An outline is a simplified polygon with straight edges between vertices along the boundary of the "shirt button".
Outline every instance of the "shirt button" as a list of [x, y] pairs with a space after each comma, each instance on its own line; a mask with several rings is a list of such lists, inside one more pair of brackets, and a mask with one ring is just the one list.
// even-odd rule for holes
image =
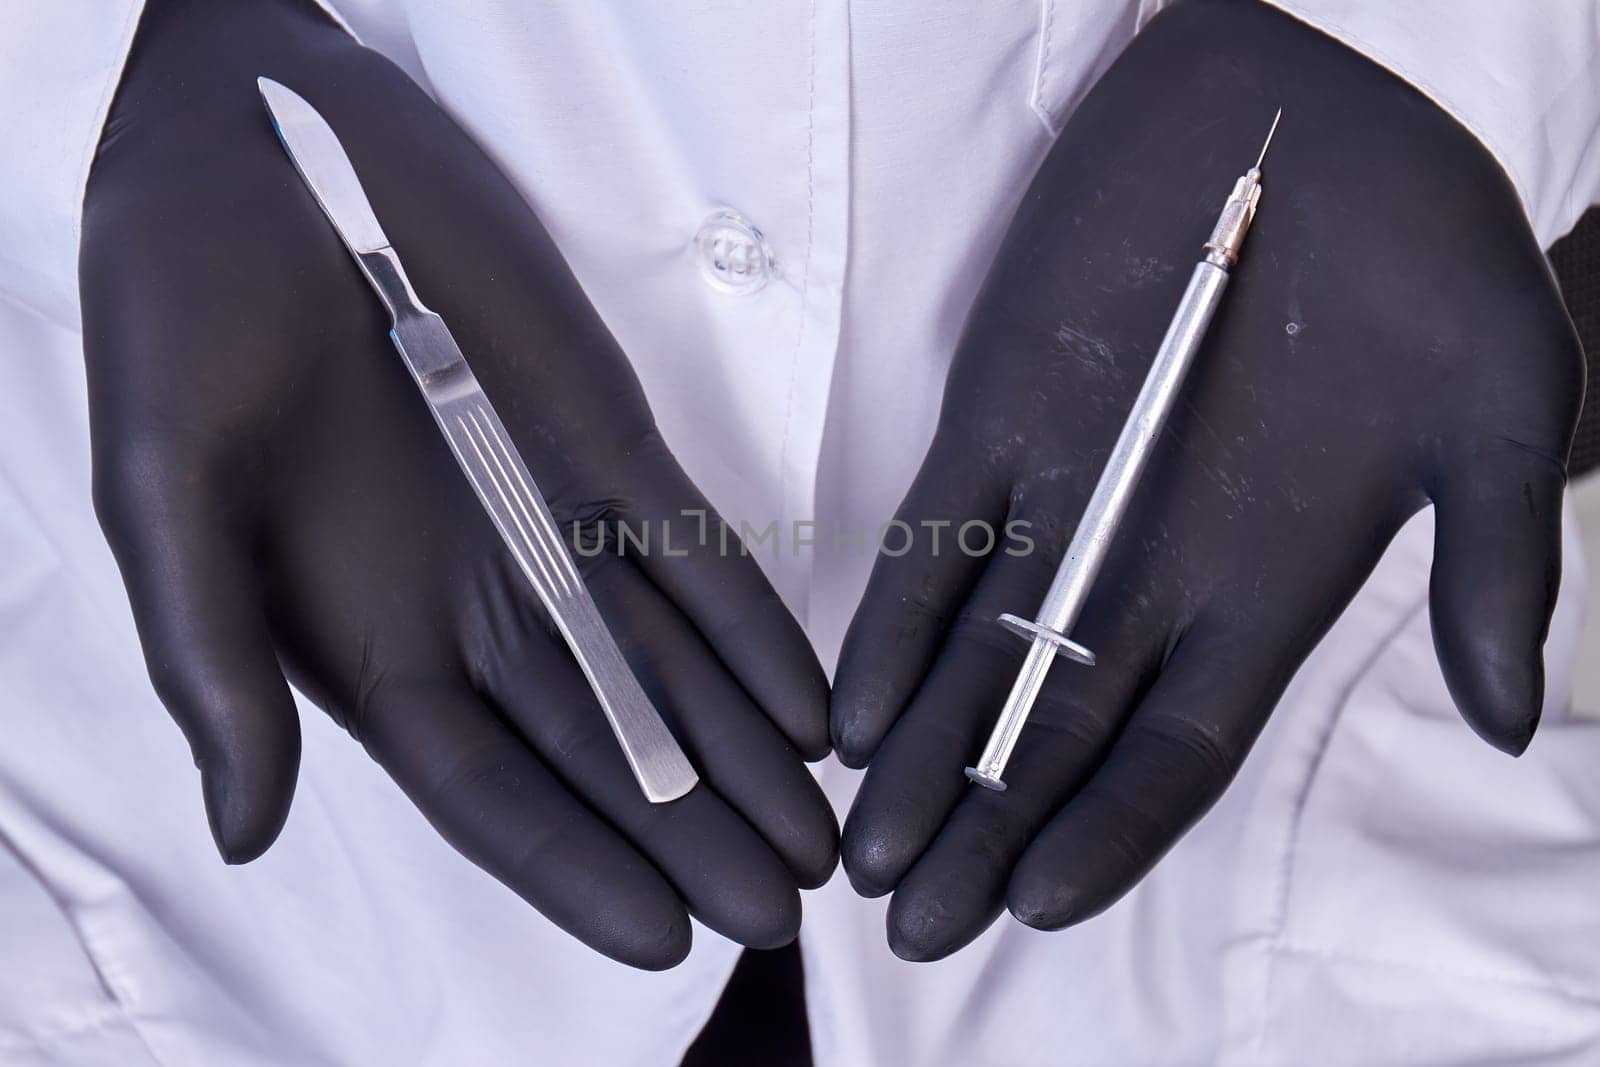
[[701, 271], [708, 284], [719, 291], [735, 295], [753, 294], [764, 287], [775, 272], [776, 266], [770, 247], [761, 231], [742, 215], [730, 210], [719, 210], [706, 217], [695, 237], [695, 245], [698, 250]]

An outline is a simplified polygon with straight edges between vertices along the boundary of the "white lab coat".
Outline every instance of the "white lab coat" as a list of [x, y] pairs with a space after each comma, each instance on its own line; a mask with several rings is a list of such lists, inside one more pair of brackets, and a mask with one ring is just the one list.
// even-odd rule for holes
[[[363, 753], [311, 708], [295, 809], [277, 846], [255, 865], [229, 870], [213, 854], [186, 745], [149, 691], [120, 582], [91, 514], [75, 269], [82, 184], [138, 13], [139, 0], [0, 0], [0, 294], [0, 363], [7, 391], [0, 447], [0, 1064], [662, 1064], [674, 1062], [712, 1009], [738, 948], [699, 928], [690, 959], [668, 974], [639, 974], [587, 952], [445, 846]], [[974, 0], [528, 4], [331, 0], [359, 35], [403, 65], [488, 149], [535, 206], [639, 372], [668, 441], [715, 504], [733, 520], [816, 519], [819, 548], [766, 552], [762, 562], [830, 664], [872, 561], [866, 552], [831, 544], [832, 521], [873, 529], [891, 515], [929, 440], [956, 335], [1014, 205], [1064, 118], [1161, 2], [1133, 0]], [[1432, 657], [1425, 596], [1431, 520], [1414, 521], [1295, 681], [1233, 789], [1144, 884], [1103, 917], [1061, 935], [1038, 934], [1004, 918], [969, 949], [935, 966], [897, 962], [884, 944], [884, 902], [857, 899], [841, 876], [807, 898], [802, 945], [815, 1056], [820, 1067], [882, 1064], [1600, 1062], [1600, 728], [1566, 716], [1584, 566], [1573, 538], [1549, 647], [1549, 704], [1540, 734], [1522, 761], [1497, 756], [1457, 719]], [[1590, 0], [1276, 0], [1409, 78], [1477, 132], [1513, 176], [1542, 240], [1558, 237], [1600, 190], [1600, 9]], [[760, 292], [734, 296], [707, 285], [692, 236], [717, 208], [735, 208], [766, 234], [776, 265]], [[831, 762], [820, 774], [842, 813], [857, 777]]]

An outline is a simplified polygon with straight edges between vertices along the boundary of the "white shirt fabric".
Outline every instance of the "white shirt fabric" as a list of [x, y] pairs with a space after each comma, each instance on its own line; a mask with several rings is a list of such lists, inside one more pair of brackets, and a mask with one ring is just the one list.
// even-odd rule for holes
[[[91, 512], [75, 257], [83, 183], [138, 15], [139, 0], [0, 0], [0, 117], [7, 196], [0, 200], [0, 356], [8, 388], [0, 461], [0, 1064], [659, 1064], [675, 1062], [713, 1007], [738, 948], [699, 928], [691, 958], [667, 974], [636, 973], [584, 950], [446, 847], [356, 745], [307, 705], [301, 783], [285, 834], [261, 861], [233, 870], [215, 859], [186, 745], [149, 690], [120, 582]], [[667, 440], [714, 503], [733, 521], [815, 520], [818, 551], [784, 541], [760, 558], [830, 665], [872, 562], [866, 548], [832, 547], [832, 522], [873, 530], [892, 514], [930, 439], [955, 338], [1015, 204], [1062, 121], [1160, 3], [1131, 0], [944, 0], [665, 5], [332, 0], [357, 35], [404, 66], [480, 141], [534, 205], [639, 372]], [[1038, 934], [1004, 918], [969, 949], [935, 966], [900, 963], [885, 947], [883, 902], [857, 899], [841, 875], [807, 898], [801, 942], [818, 1067], [894, 1064], [1232, 1063], [1596, 1063], [1600, 1054], [1600, 727], [1566, 715], [1584, 568], [1574, 537], [1550, 642], [1547, 717], [1526, 757], [1509, 761], [1478, 741], [1456, 716], [1433, 659], [1425, 602], [1432, 520], [1415, 519], [1300, 673], [1229, 794], [1137, 890], [1102, 917], [1060, 935]], [[1516, 182], [1541, 240], [1553, 241], [1600, 192], [1600, 16], [1592, 0], [1276, 1], [1408, 77], [1481, 136]], [[735, 209], [765, 232], [778, 266], [760, 292], [734, 296], [708, 286], [692, 237], [709, 213]], [[829, 762], [821, 777], [842, 813], [858, 777]]]

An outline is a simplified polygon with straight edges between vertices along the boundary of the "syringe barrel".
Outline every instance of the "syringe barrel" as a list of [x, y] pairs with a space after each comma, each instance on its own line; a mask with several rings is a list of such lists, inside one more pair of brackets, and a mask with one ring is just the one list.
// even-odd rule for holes
[[1229, 280], [1228, 271], [1207, 260], [1197, 266], [1144, 382], [1087, 505], [1038, 615], [1038, 621], [1064, 635], [1071, 632], [1109, 551], [1115, 531], [1121, 521], [1203, 341], [1208, 326], [1222, 298]]

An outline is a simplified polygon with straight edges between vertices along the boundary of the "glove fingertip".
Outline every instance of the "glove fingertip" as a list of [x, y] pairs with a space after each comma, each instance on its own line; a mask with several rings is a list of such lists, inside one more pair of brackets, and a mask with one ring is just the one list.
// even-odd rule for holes
[[652, 939], [639, 941], [616, 954], [615, 958], [642, 970], [656, 972], [670, 970], [685, 961], [692, 947], [692, 928], [687, 916], [673, 918], [660, 926], [658, 936]]
[[900, 834], [882, 824], [863, 825], [860, 818], [847, 819], [841, 838], [841, 864], [853, 889], [858, 895], [869, 899], [886, 895], [895, 890], [904, 874], [917, 858], [918, 852], [911, 849]]
[[274, 843], [285, 825], [295, 790], [299, 757], [299, 741], [297, 733], [285, 748], [269, 754], [255, 753], [236, 760], [226, 756], [198, 759], [204, 800], [213, 840], [223, 861], [231, 866], [248, 863], [262, 855]]
[[945, 958], [970, 942], [971, 938], [951, 922], [948, 907], [941, 900], [902, 886], [892, 897], [886, 918], [889, 949], [896, 957], [909, 963], [931, 963]]
[[814, 763], [826, 758], [832, 749], [829, 718], [830, 701], [825, 683], [819, 693], [808, 694], [784, 712], [774, 716], [779, 726], [804, 761]]
[[829, 728], [833, 750], [842, 764], [849, 768], [859, 770], [867, 767], [887, 732], [887, 718], [883, 710], [884, 699], [858, 681], [860, 675], [853, 671], [837, 680], [829, 711]]
[[868, 766], [875, 746], [862, 735], [854, 721], [833, 726], [832, 744], [834, 751], [840, 763], [848, 769], [863, 770]]
[[1053, 884], [1033, 879], [1014, 882], [1007, 895], [1007, 909], [1017, 921], [1031, 928], [1047, 932], [1060, 930], [1076, 921], [1084, 908], [1071, 884]]
[[1446, 471], [1432, 491], [1436, 511], [1435, 552], [1429, 592], [1429, 615], [1436, 653], [1450, 696], [1472, 729], [1495, 749], [1519, 756], [1529, 745], [1543, 707], [1545, 684], [1543, 649], [1560, 589], [1562, 545], [1561, 513], [1565, 469], [1544, 450], [1508, 446], [1502, 442], [1463, 467]]
[[1520, 756], [1531, 742], [1541, 716], [1545, 681], [1541, 650], [1537, 648], [1506, 652], [1503, 637], [1478, 640], [1467, 634], [1452, 634], [1436, 622], [1434, 626], [1435, 643], [1450, 696], [1473, 731], [1491, 746], [1512, 756]]
[[1482, 725], [1474, 724], [1475, 731], [1495, 748], [1513, 757], [1520, 757], [1531, 743], [1538, 721], [1538, 713], [1523, 718], [1512, 726], [1491, 731]]
[[[1087, 858], [1088, 850], [1073, 849], [1065, 854], [1050, 850], [1026, 853], [1011, 876], [1006, 895], [1006, 908], [1017, 921], [1033, 929], [1049, 932], [1059, 931], [1099, 915], [1119, 899], [1129, 886], [1116, 873], [1104, 870], [1097, 871], [1082, 862], [1075, 862], [1074, 855]], [[1107, 828], [1108, 836], [1115, 833], [1115, 828]]]

